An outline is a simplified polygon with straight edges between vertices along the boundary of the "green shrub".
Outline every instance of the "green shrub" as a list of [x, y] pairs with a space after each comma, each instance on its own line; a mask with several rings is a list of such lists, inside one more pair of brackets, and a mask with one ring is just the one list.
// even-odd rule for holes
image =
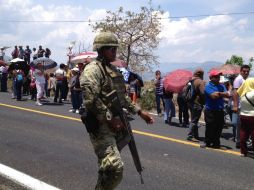
[[155, 96], [155, 92], [153, 88], [148, 88], [150, 89], [142, 89], [141, 96], [140, 100], [139, 98], [139, 103], [142, 109], [147, 110], [151, 110], [155, 108], [156, 106]]

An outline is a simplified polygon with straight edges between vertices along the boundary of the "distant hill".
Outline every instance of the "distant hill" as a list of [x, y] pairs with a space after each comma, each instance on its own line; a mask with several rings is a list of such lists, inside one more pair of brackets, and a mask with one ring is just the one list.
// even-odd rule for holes
[[164, 76], [168, 73], [174, 70], [179, 69], [184, 69], [192, 71], [194, 71], [198, 68], [200, 68], [204, 69], [204, 74], [205, 74], [204, 78], [207, 79], [208, 79], [208, 74], [209, 70], [215, 67], [217, 67], [223, 64], [224, 63], [213, 61], [208, 61], [206, 62], [198, 63], [198, 62], [180, 63], [161, 63], [159, 68], [154, 69], [154, 71], [147, 72], [142, 74], [142, 77], [144, 81], [149, 81], [153, 79], [154, 79], [154, 72], [158, 69], [162, 72], [162, 76]]

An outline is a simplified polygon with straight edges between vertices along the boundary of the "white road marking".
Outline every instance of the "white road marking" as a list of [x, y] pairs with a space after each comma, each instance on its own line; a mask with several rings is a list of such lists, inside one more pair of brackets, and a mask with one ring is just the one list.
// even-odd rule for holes
[[9, 167], [4, 165], [0, 163], [0, 175], [10, 180], [11, 180], [24, 187], [27, 188], [34, 190], [60, 190], [60, 189], [53, 186], [47, 184], [39, 180], [25, 174]]

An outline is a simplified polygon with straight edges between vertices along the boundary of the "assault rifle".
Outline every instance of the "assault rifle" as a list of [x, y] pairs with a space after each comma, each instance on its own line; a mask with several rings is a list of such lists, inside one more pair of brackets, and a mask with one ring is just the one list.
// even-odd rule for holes
[[108, 107], [114, 116], [119, 116], [121, 120], [125, 126], [125, 128], [123, 131], [123, 133], [125, 137], [123, 140], [124, 141], [119, 141], [118, 146], [120, 146], [120, 150], [124, 145], [128, 144], [130, 150], [136, 169], [140, 176], [141, 180], [141, 184], [145, 184], [144, 183], [142, 176], [143, 167], [142, 167], [139, 156], [136, 146], [134, 138], [130, 124], [127, 118], [126, 114], [123, 110], [120, 103], [116, 90], [114, 90], [105, 96], [107, 96]]

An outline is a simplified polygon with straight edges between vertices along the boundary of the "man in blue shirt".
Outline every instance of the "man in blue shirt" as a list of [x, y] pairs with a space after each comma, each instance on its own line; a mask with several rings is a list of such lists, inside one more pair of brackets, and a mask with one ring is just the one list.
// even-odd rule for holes
[[220, 79], [220, 75], [222, 75], [222, 73], [216, 70], [212, 70], [209, 74], [210, 82], [206, 85], [205, 90], [205, 120], [206, 124], [205, 137], [205, 144], [201, 145], [202, 148], [206, 147], [219, 148], [220, 148], [220, 138], [224, 124], [224, 114], [223, 110], [224, 106], [224, 102], [223, 98], [227, 97], [228, 99], [229, 95], [224, 85], [219, 83]]

